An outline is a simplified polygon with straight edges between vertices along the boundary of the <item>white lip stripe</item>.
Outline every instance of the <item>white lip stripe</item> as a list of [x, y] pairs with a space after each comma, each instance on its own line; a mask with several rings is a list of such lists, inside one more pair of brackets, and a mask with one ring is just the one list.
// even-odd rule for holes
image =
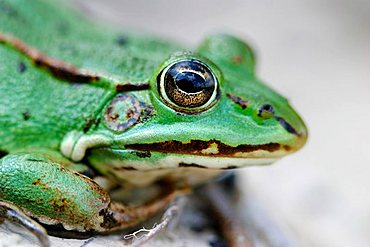
[[219, 157], [201, 156], [190, 156], [185, 155], [183, 156], [179, 156], [168, 154], [168, 156], [164, 158], [159, 160], [154, 161], [136, 160], [127, 160], [127, 163], [123, 161], [111, 161], [114, 167], [129, 167], [134, 168], [138, 170], [154, 170], [170, 168], [178, 168], [180, 163], [189, 164], [194, 164], [202, 166], [206, 169], [226, 169], [229, 167], [235, 167], [235, 168], [247, 166], [252, 166], [267, 165], [272, 163], [278, 159], [276, 158], [246, 158], [248, 159], [240, 158]]

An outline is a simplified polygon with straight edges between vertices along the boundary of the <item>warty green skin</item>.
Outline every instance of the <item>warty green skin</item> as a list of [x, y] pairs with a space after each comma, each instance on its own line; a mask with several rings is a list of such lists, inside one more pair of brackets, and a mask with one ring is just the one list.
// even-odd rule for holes
[[[68, 229], [104, 231], [98, 226], [98, 212], [109, 204], [109, 198], [87, 177], [76, 175], [75, 163], [83, 160], [84, 164], [92, 167], [116, 182], [146, 185], [158, 179], [180, 172], [175, 176], [191, 183], [192, 177], [207, 172], [218, 173], [220, 168], [227, 168], [270, 163], [275, 160], [302, 147], [306, 140], [307, 132], [305, 125], [286, 99], [258, 80], [255, 75], [255, 61], [253, 53], [247, 44], [232, 36], [219, 34], [208, 37], [192, 52], [178, 45], [148, 36], [114, 31], [88, 21], [70, 9], [51, 1], [0, 0], [0, 34], [16, 38], [51, 58], [74, 65], [81, 71], [99, 75], [99, 80], [86, 83], [63, 79], [52, 74], [46, 66], [39, 66], [27, 55], [21, 52], [8, 41], [0, 42], [0, 151], [6, 156], [0, 160], [0, 197], [23, 208], [29, 215], [47, 224], [61, 223]], [[185, 59], [197, 59], [207, 64], [216, 76], [220, 85], [217, 102], [207, 110], [194, 114], [179, 112], [164, 103], [157, 89], [157, 76], [169, 64]], [[107, 108], [111, 100], [124, 93], [136, 99], [146, 111], [134, 125], [123, 131], [117, 131], [109, 127], [105, 118]], [[131, 145], [171, 142], [188, 144], [195, 140], [209, 142], [210, 146], [197, 151], [179, 150], [134, 150]], [[243, 145], [255, 146], [273, 144], [280, 145], [274, 151], [258, 150], [251, 152], [232, 152], [221, 154], [214, 147], [218, 142], [231, 149]], [[274, 117], [265, 120], [257, 114], [264, 104], [271, 104], [275, 110]], [[66, 197], [70, 202], [70, 206], [57, 212], [54, 202]], [[290, 133], [275, 117], [283, 118], [297, 133]], [[238, 97], [248, 103], [246, 108], [232, 100], [230, 96]], [[203, 167], [184, 172], [178, 165]], [[41, 180], [45, 187], [31, 186]], [[73, 220], [70, 212], [72, 208], [76, 215]], [[48, 179], [47, 174], [52, 174], [55, 180]], [[95, 222], [83, 223], [88, 218]]]

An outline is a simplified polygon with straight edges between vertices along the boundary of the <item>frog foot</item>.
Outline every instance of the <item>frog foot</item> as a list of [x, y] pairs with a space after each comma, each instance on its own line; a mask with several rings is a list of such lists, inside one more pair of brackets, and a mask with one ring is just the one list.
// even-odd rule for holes
[[39, 224], [28, 216], [23, 213], [19, 208], [12, 204], [7, 202], [1, 201], [0, 202], [0, 221], [8, 220], [15, 223], [19, 224], [24, 227], [37, 237], [42, 247], [49, 247], [50, 245], [49, 238], [45, 229]]

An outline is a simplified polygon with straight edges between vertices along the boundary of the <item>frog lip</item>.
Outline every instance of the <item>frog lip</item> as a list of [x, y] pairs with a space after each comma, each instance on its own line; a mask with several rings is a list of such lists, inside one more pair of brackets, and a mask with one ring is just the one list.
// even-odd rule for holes
[[171, 141], [167, 141], [142, 144], [133, 144], [125, 145], [125, 149], [147, 152], [152, 152], [169, 153], [191, 155], [202, 156], [225, 157], [252, 158], [279, 157], [283, 156], [286, 154], [295, 151], [293, 147], [277, 143], [270, 143], [253, 145], [249, 144], [243, 144], [235, 146], [231, 146], [223, 143], [217, 140], [210, 140], [206, 141], [202, 140], [192, 140], [185, 143], [173, 140]]

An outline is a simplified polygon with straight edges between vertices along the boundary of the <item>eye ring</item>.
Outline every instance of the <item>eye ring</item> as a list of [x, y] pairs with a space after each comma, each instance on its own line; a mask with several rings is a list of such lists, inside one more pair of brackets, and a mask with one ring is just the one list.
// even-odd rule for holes
[[217, 78], [209, 67], [204, 63], [195, 59], [186, 59], [177, 61], [165, 67], [157, 77], [157, 86], [159, 94], [166, 105], [176, 110], [187, 113], [196, 113], [207, 110], [216, 103], [219, 93], [219, 84]]

